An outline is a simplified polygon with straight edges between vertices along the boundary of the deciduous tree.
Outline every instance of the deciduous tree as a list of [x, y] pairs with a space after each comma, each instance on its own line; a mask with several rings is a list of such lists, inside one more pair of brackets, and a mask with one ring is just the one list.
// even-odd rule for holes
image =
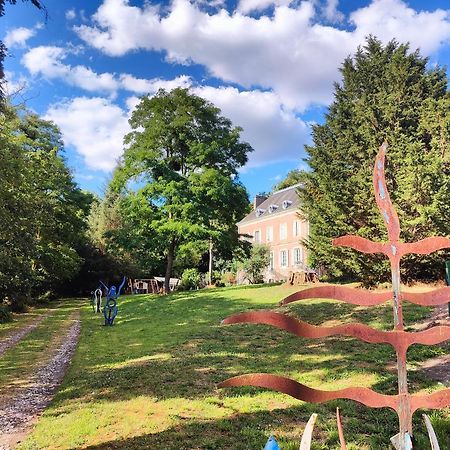
[[218, 240], [237, 239], [236, 224], [246, 213], [248, 201], [246, 190], [238, 180], [237, 170], [246, 163], [250, 145], [240, 140], [241, 129], [232, 125], [231, 121], [220, 115], [220, 110], [210, 103], [184, 89], [177, 88], [169, 92], [161, 90], [153, 97], [143, 97], [129, 121], [133, 131], [125, 139], [126, 147], [122, 165], [116, 172], [112, 186], [121, 189], [128, 188], [123, 210], [133, 224], [134, 232], [139, 234], [152, 250], [162, 253], [166, 261], [165, 280], [165, 291], [169, 292], [169, 282], [175, 257], [180, 247], [189, 242], [213, 239]]

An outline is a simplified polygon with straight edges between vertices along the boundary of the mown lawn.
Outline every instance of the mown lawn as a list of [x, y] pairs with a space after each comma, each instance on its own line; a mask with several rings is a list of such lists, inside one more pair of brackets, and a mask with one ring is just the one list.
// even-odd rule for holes
[[[70, 448], [107, 449], [230, 449], [237, 450], [262, 449], [269, 435], [274, 434], [284, 450], [297, 449], [304, 426], [311, 413], [320, 413], [314, 433], [314, 449], [340, 449], [334, 415], [336, 406], [341, 408], [348, 449], [389, 449], [389, 437], [397, 432], [396, 414], [388, 410], [373, 410], [349, 401], [337, 401], [322, 405], [310, 405], [267, 390], [252, 388], [216, 389], [217, 383], [230, 376], [252, 372], [269, 372], [289, 376], [312, 387], [323, 389], [338, 389], [354, 385], [366, 386], [385, 393], [396, 393], [396, 374], [392, 367], [395, 357], [391, 346], [365, 344], [349, 338], [332, 338], [315, 341], [300, 339], [280, 330], [262, 325], [220, 326], [220, 320], [235, 312], [264, 308], [284, 310], [310, 323], [331, 325], [340, 322], [360, 321], [382, 329], [391, 329], [392, 310], [389, 305], [368, 309], [320, 299], [277, 309], [277, 302], [294, 290], [279, 286], [207, 290], [177, 294], [165, 297], [139, 296], [121, 298], [119, 314], [114, 327], [103, 327], [101, 317], [93, 313], [88, 304], [83, 308], [80, 344], [60, 390], [20, 449], [66, 449]], [[447, 410], [432, 415], [443, 448], [450, 448], [450, 418]], [[420, 347], [412, 348], [409, 354], [412, 369], [421, 360], [447, 352], [442, 347]], [[438, 389], [438, 385], [412, 371], [409, 382], [413, 391]], [[411, 324], [427, 315], [428, 309], [409, 305], [405, 310], [406, 324]], [[429, 449], [420, 415], [415, 413], [417, 449]]]

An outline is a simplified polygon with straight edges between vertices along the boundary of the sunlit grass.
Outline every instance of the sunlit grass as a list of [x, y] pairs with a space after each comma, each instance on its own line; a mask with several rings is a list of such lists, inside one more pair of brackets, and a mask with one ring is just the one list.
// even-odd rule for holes
[[68, 301], [57, 306], [54, 311], [46, 310], [52, 312], [38, 326], [14, 346], [7, 350], [0, 359], [0, 397], [10, 394], [10, 389], [26, 383], [30, 375], [35, 372], [38, 366], [45, 362], [46, 358], [53, 352], [58, 342], [61, 338], [62, 332], [69, 324], [67, 318], [74, 308], [76, 303]]
[[27, 312], [18, 314], [12, 314], [12, 322], [0, 323], [0, 341], [12, 333], [17, 329], [30, 324], [43, 313], [48, 312], [49, 308], [42, 307], [38, 308], [30, 308]]
[[[303, 428], [311, 413], [320, 413], [314, 434], [314, 449], [340, 449], [334, 416], [336, 406], [340, 406], [349, 449], [389, 449], [389, 437], [397, 432], [396, 414], [388, 410], [373, 410], [350, 401], [337, 401], [322, 405], [307, 404], [278, 393], [256, 388], [217, 389], [217, 384], [227, 377], [250, 372], [270, 372], [291, 377], [312, 387], [331, 390], [357, 385], [370, 387], [382, 393], [396, 393], [396, 373], [387, 369], [395, 360], [394, 350], [386, 345], [371, 345], [348, 338], [332, 338], [313, 341], [299, 338], [265, 325], [244, 325], [220, 326], [221, 319], [236, 312], [262, 308], [283, 310], [315, 325], [359, 321], [381, 329], [392, 329], [392, 311], [389, 305], [367, 309], [321, 299], [278, 308], [278, 301], [295, 289], [279, 286], [207, 290], [177, 294], [166, 297], [148, 296], [122, 297], [119, 302], [119, 314], [113, 327], [104, 327], [101, 316], [93, 314], [87, 303], [82, 312], [82, 327], [80, 343], [60, 390], [32, 433], [19, 448], [26, 449], [61, 449], [78, 448], [101, 449], [229, 449], [238, 450], [261, 449], [270, 434], [276, 435], [284, 450], [297, 449]], [[450, 443], [441, 437], [449, 435], [450, 421], [445, 411], [432, 414], [444, 448], [450, 448]], [[442, 348], [430, 349], [422, 346], [410, 351], [411, 363], [445, 352]], [[435, 390], [439, 386], [415, 372], [410, 377], [413, 390]], [[412, 323], [426, 316], [428, 309], [407, 305], [405, 312], [406, 323]], [[417, 449], [426, 449], [425, 427], [416, 413]]]

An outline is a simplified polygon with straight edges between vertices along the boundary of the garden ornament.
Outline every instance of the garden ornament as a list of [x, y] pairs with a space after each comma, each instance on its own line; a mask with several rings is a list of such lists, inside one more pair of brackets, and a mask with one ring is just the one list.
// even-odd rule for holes
[[106, 291], [106, 301], [105, 305], [103, 309], [103, 313], [105, 320], [105, 326], [107, 325], [112, 326], [115, 318], [118, 312], [118, 308], [117, 301], [121, 291], [124, 286], [126, 278], [124, 277], [121, 284], [118, 289], [114, 285], [109, 288], [101, 281], [99, 282], [105, 287]]
[[102, 308], [102, 297], [103, 293], [101, 288], [99, 287], [92, 293], [91, 304], [94, 312], [97, 313], [101, 312]]
[[[333, 240], [333, 245], [349, 247], [364, 253], [381, 253], [388, 257], [391, 265], [392, 291], [376, 292], [342, 286], [330, 285], [309, 288], [292, 294], [281, 301], [281, 305], [313, 298], [328, 298], [343, 301], [354, 305], [367, 306], [380, 305], [392, 299], [394, 329], [390, 331], [376, 330], [366, 325], [358, 323], [327, 327], [311, 325], [282, 313], [266, 311], [255, 311], [233, 315], [224, 320], [223, 324], [244, 323], [254, 323], [267, 324], [287, 331], [302, 338], [320, 338], [336, 335], [350, 336], [373, 344], [386, 343], [394, 347], [397, 357], [398, 395], [385, 395], [364, 387], [352, 387], [335, 391], [324, 391], [311, 388], [287, 377], [263, 373], [241, 375], [225, 380], [218, 387], [245, 386], [254, 386], [267, 388], [282, 392], [300, 400], [315, 403], [321, 403], [336, 399], [351, 399], [373, 408], [391, 408], [397, 413], [399, 422], [399, 433], [390, 439], [396, 450], [409, 450], [413, 448], [412, 415], [418, 408], [439, 409], [450, 405], [450, 388], [426, 394], [410, 394], [408, 389], [406, 359], [408, 348], [414, 344], [433, 345], [442, 343], [450, 339], [450, 326], [436, 326], [420, 332], [408, 332], [404, 330], [402, 303], [405, 301], [424, 306], [446, 305], [450, 296], [450, 286], [427, 292], [415, 293], [402, 292], [400, 281], [400, 261], [403, 256], [409, 254], [428, 254], [446, 248], [450, 248], [450, 239], [443, 237], [430, 237], [414, 243], [405, 243], [400, 241], [400, 230], [399, 219], [390, 199], [385, 180], [385, 153], [388, 145], [384, 143], [381, 147], [375, 161], [373, 180], [376, 202], [388, 232], [388, 241], [384, 243], [371, 241], [363, 237], [346, 235]], [[433, 449], [440, 449], [430, 420], [424, 419]], [[346, 449], [339, 412], [337, 418], [341, 449]]]
[[273, 436], [270, 436], [263, 450], [280, 450], [280, 447], [279, 447], [277, 442]]

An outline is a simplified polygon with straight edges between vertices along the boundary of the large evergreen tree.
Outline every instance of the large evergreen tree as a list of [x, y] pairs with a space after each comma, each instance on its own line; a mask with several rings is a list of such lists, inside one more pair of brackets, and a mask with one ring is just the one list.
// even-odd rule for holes
[[[153, 97], [143, 97], [129, 121], [133, 130], [125, 139], [127, 147], [124, 153], [123, 165], [116, 171], [112, 185], [122, 188], [128, 187], [122, 210], [131, 224], [129, 237], [139, 247], [144, 241], [149, 252], [163, 254], [166, 261], [165, 280], [165, 292], [169, 291], [169, 280], [177, 253], [196, 242], [213, 240], [219, 242], [234, 240], [237, 245], [236, 223], [246, 214], [248, 202], [246, 190], [238, 180], [236, 171], [247, 162], [247, 152], [252, 150], [249, 144], [240, 141], [241, 128], [232, 126], [231, 121], [220, 115], [220, 110], [210, 103], [184, 89], [177, 88], [169, 92], [161, 90]], [[130, 180], [134, 180], [135, 184], [130, 184]]]
[[[408, 46], [392, 41], [384, 46], [377, 38], [369, 37], [364, 47], [359, 49], [353, 57], [348, 57], [341, 66], [342, 83], [335, 86], [335, 99], [330, 107], [324, 124], [313, 127], [313, 145], [306, 147], [311, 171], [305, 175], [305, 187], [300, 193], [311, 225], [308, 246], [312, 265], [326, 267], [333, 276], [356, 277], [368, 283], [386, 279], [389, 273], [387, 263], [382, 257], [364, 255], [345, 249], [331, 247], [331, 239], [349, 233], [378, 240], [386, 240], [386, 232], [373, 198], [372, 175], [373, 161], [380, 145], [385, 139], [389, 145], [387, 156], [387, 182], [393, 202], [399, 214], [402, 232], [401, 237], [404, 241], [414, 241], [433, 235], [450, 235], [450, 100], [447, 90], [447, 79], [444, 69], [438, 67], [428, 68], [426, 58], [421, 57], [418, 51], [410, 52]], [[425, 257], [413, 256], [405, 260], [403, 276], [407, 279], [436, 277], [442, 268], [442, 255]]]

